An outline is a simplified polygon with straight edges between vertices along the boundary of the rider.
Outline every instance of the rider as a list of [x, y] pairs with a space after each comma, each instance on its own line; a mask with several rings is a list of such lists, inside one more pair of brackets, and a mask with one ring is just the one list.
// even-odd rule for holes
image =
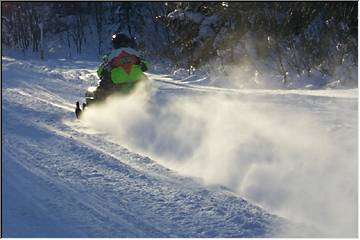
[[142, 73], [148, 70], [148, 64], [141, 57], [139, 52], [136, 50], [136, 43], [134, 39], [130, 38], [125, 33], [117, 33], [112, 36], [112, 43], [113, 49], [110, 54], [103, 56], [103, 63], [98, 67], [97, 73], [100, 79], [99, 86], [97, 90], [97, 97], [100, 98], [106, 97], [109, 93], [116, 92], [126, 93], [130, 92], [139, 81], [147, 77]]

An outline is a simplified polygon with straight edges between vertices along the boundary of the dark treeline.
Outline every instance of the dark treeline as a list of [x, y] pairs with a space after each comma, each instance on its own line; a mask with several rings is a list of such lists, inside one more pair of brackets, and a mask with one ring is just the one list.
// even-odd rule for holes
[[[103, 52], [104, 45], [109, 44], [111, 33], [106, 32], [109, 28], [112, 33], [121, 30], [127, 31], [132, 37], [144, 35], [144, 31], [145, 21], [151, 21], [159, 15], [165, 14], [165, 5], [161, 3], [121, 2], [4, 2], [2, 4], [2, 46], [26, 50], [30, 49], [35, 52], [39, 51], [40, 37], [39, 23], [44, 23], [44, 34], [47, 42], [61, 38], [63, 44], [70, 48], [74, 47], [77, 54], [80, 55], [90, 46], [96, 45], [99, 55]], [[96, 36], [96, 42], [93, 41], [89, 42], [89, 36]]]
[[[62, 35], [62, 44], [70, 48], [80, 55], [91, 46], [95, 46], [99, 55], [103, 54], [109, 44], [109, 34], [116, 31], [126, 31], [131, 37], [136, 37], [139, 45], [149, 56], [165, 57], [173, 61], [176, 66], [188, 68], [197, 68], [215, 59], [219, 60], [223, 65], [247, 64], [257, 71], [262, 72], [261, 62], [271, 62], [276, 70], [282, 77], [283, 83], [287, 83], [289, 72], [306, 73], [316, 70], [325, 75], [333, 75], [339, 65], [349, 68], [357, 66], [357, 2], [2, 2], [2, 47], [39, 51], [40, 45], [40, 33], [39, 24], [43, 22], [45, 41], [50, 41], [49, 36]], [[96, 36], [96, 40], [89, 41], [89, 36]]]

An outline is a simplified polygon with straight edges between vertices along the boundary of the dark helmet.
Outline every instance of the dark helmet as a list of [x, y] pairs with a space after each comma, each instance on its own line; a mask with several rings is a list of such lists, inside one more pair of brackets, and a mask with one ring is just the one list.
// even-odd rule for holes
[[136, 44], [135, 39], [128, 37], [126, 34], [122, 33], [115, 33], [112, 37], [112, 44], [115, 50], [116, 49], [123, 47], [131, 47], [135, 48], [136, 46]]

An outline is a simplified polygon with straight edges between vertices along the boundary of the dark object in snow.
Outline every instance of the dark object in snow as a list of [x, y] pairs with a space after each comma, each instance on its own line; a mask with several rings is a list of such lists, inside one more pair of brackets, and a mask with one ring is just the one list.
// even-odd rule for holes
[[76, 103], [75, 113], [77, 118], [79, 119], [81, 116], [81, 115], [86, 108], [87, 104], [85, 103], [82, 104], [82, 109], [80, 108], [80, 104], [78, 100]]
[[82, 112], [82, 110], [81, 110], [79, 105], [79, 101], [76, 102], [76, 106], [75, 113], [77, 118], [80, 118], [80, 116]]

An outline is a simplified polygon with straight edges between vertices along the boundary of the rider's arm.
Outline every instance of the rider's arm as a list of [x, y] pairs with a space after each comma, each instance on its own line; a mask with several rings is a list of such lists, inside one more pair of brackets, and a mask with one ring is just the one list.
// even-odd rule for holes
[[109, 62], [108, 57], [110, 55], [104, 55], [102, 59], [103, 59], [103, 61], [99, 67], [98, 66], [97, 74], [100, 79], [103, 78], [104, 75], [106, 71], [108, 71]]
[[104, 71], [104, 69], [105, 67], [103, 62], [99, 67], [97, 71], [97, 74], [100, 79], [103, 77], [105, 69]]
[[148, 70], [149, 66], [149, 63], [147, 61], [141, 60], [140, 61], [139, 66], [140, 66], [142, 71], [144, 72]]

